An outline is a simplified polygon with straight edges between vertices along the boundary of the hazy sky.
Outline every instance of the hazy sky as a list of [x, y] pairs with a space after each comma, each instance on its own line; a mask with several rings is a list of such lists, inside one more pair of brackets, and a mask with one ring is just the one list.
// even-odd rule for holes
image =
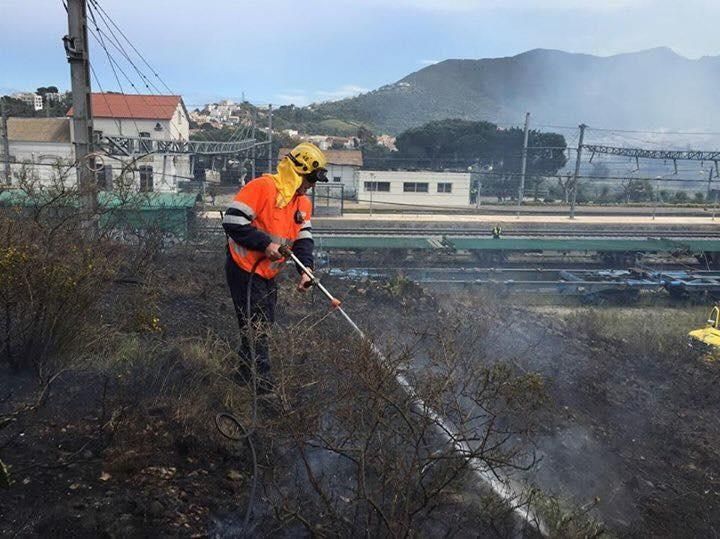
[[[338, 98], [390, 83], [433, 62], [449, 58], [476, 58], [508, 56], [534, 48], [551, 48], [602, 55], [666, 46], [685, 56], [720, 55], [720, 0], [307, 0], [302, 2], [285, 0], [98, 0], [175, 91], [184, 94], [187, 104], [194, 105], [225, 97], [239, 99], [243, 93], [255, 103], [300, 104]], [[69, 87], [69, 71], [61, 41], [68, 23], [61, 0], [0, 0], [0, 93], [46, 86]], [[104, 90], [119, 89], [103, 52], [91, 39], [92, 58]], [[119, 75], [127, 90], [131, 90], [123, 76]]]

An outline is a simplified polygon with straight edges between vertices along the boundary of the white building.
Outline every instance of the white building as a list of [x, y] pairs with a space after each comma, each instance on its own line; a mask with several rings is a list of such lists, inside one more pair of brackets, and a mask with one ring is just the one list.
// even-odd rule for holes
[[358, 199], [364, 202], [383, 203], [394, 203], [429, 206], [452, 206], [461, 207], [470, 205], [470, 185], [471, 175], [467, 173], [419, 171], [374, 171], [362, 170], [359, 174]]
[[36, 180], [48, 184], [62, 176], [67, 176], [72, 182], [75, 178], [74, 170], [66, 174], [68, 165], [74, 163], [74, 149], [71, 139], [70, 118], [18, 118], [10, 117], [7, 122], [11, 171], [15, 179], [24, 177], [29, 180]]
[[[343, 198], [356, 198], [358, 190], [358, 184], [360, 169], [363, 165], [363, 159], [361, 150], [326, 150], [323, 151], [327, 159], [327, 163], [329, 185], [343, 185]], [[291, 148], [281, 148], [277, 159], [281, 159], [290, 152]]]
[[[105, 93], [92, 93], [93, 128], [96, 141], [101, 141], [103, 137], [118, 136], [141, 139], [183, 141], [189, 140], [189, 115], [180, 96], [169, 96]], [[190, 156], [186, 154], [159, 154], [155, 153], [141, 158], [135, 162], [136, 173], [125, 177], [133, 180], [140, 191], [177, 192], [178, 182], [192, 178]], [[134, 155], [119, 160], [105, 159], [105, 168], [99, 175], [99, 182], [107, 188], [119, 177], [123, 166], [151, 149], [151, 145], [138, 140], [134, 144], [132, 148]], [[72, 116], [72, 108], [67, 115]]]

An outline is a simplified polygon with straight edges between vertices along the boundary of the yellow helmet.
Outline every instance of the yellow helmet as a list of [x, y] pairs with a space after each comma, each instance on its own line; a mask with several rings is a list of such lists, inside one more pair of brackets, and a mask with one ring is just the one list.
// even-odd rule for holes
[[313, 144], [308, 142], [303, 142], [291, 150], [286, 157], [292, 162], [294, 170], [299, 174], [306, 177], [311, 183], [315, 183], [316, 181], [327, 182], [327, 161], [325, 156], [321, 150]]

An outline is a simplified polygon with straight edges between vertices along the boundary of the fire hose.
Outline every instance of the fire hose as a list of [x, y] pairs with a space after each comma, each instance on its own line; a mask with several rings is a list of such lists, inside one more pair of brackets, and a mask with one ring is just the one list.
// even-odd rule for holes
[[[280, 253], [285, 257], [291, 260], [310, 280], [305, 287], [316, 286], [330, 302], [332, 308], [338, 311], [355, 332], [368, 346], [381, 363], [384, 368], [393, 370], [395, 379], [398, 384], [411, 398], [413, 408], [420, 413], [426, 414], [432, 421], [439, 436], [451, 444], [456, 452], [464, 458], [470, 460], [470, 469], [480, 480], [491, 488], [503, 501], [513, 503], [519, 496], [519, 492], [506, 481], [500, 480], [497, 475], [485, 469], [473, 452], [467, 441], [457, 437], [450, 424], [424, 402], [404, 375], [391, 367], [389, 362], [382, 352], [365, 334], [342, 307], [342, 302], [338, 299], [321, 283], [312, 270], [303, 264], [287, 246], [281, 246]], [[543, 536], [547, 536], [547, 529], [543, 522], [528, 503], [526, 507], [514, 507], [514, 511], [521, 519], [529, 524], [534, 525]]]
[[[454, 430], [450, 424], [424, 402], [404, 375], [392, 367], [383, 353], [365, 334], [344, 309], [341, 302], [321, 283], [312, 270], [302, 263], [288, 246], [280, 246], [280, 254], [294, 263], [310, 280], [304, 284], [308, 288], [314, 285], [329, 301], [332, 309], [337, 310], [362, 341], [366, 343], [383, 367], [393, 372], [395, 380], [411, 399], [413, 409], [420, 414], [426, 414], [432, 421], [436, 431], [440, 437], [451, 444], [456, 453], [469, 461], [471, 471], [477, 477], [505, 502], [511, 503], [517, 500], [521, 493], [507, 481], [502, 481], [494, 472], [488, 471], [474, 454], [468, 442], [454, 434]], [[246, 440], [251, 448], [254, 466], [251, 500], [246, 511], [243, 527], [243, 536], [248, 531], [257, 477], [257, 470], [255, 450], [251, 437], [254, 428], [246, 429], [237, 418], [230, 414], [222, 413], [215, 418], [217, 428], [227, 438], [236, 441]], [[525, 507], [519, 506], [513, 507], [513, 512], [525, 522], [536, 527], [543, 536], [548, 535], [546, 526], [528, 503]], [[221, 424], [223, 420], [231, 422], [243, 433], [239, 436], [232, 436], [227, 434]]]

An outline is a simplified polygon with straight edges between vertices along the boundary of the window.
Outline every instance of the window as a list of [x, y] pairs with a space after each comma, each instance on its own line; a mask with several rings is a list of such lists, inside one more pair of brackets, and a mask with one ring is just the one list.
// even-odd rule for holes
[[452, 193], [452, 183], [438, 183], [437, 186], [437, 192], [440, 193]]
[[153, 192], [153, 167], [149, 166], [139, 166], [140, 188], [140, 192]]
[[364, 182], [365, 190], [367, 191], [386, 192], [390, 192], [390, 182], [380, 182], [373, 181], [369, 182]]
[[427, 193], [429, 185], [427, 182], [403, 182], [403, 192], [418, 192]]
[[339, 176], [334, 176], [333, 178], [333, 182], [341, 182], [342, 178]]

